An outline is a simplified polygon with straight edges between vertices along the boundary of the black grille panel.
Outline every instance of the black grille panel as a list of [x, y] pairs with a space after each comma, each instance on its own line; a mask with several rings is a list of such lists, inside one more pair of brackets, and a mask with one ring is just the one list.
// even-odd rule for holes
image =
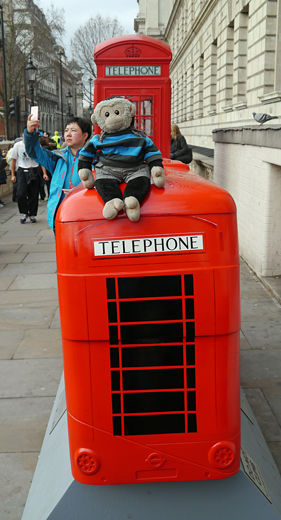
[[109, 325], [113, 427], [113, 434], [118, 436], [193, 433], [197, 431], [196, 404], [195, 345], [195, 327], [193, 281], [193, 275], [170, 275], [166, 276], [113, 278], [107, 278], [108, 319]]
[[123, 368], [130, 367], [145, 367], [183, 365], [183, 350], [181, 345], [172, 345], [159, 344], [151, 346], [151, 345], [139, 347], [138, 346], [132, 347], [121, 347], [122, 357], [122, 364]]

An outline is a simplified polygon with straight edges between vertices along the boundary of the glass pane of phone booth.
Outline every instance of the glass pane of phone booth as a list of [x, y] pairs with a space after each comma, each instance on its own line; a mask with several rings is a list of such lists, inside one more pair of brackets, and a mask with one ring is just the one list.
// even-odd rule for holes
[[152, 138], [153, 136], [153, 97], [141, 96], [126, 96], [136, 107], [135, 123], [135, 127], [142, 131], [148, 136]]

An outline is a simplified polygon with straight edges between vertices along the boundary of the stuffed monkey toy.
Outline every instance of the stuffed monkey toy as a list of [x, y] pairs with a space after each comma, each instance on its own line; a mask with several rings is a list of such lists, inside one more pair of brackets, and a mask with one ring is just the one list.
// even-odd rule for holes
[[[78, 166], [78, 172], [85, 188], [90, 189], [95, 187], [105, 204], [102, 215], [109, 220], [114, 219], [124, 207], [130, 221], [138, 221], [140, 217], [140, 205], [150, 190], [150, 173], [156, 187], [161, 188], [165, 185], [165, 176], [160, 152], [149, 137], [134, 127], [135, 105], [127, 99], [120, 97], [112, 97], [104, 100], [97, 104], [91, 119], [93, 123], [98, 125], [102, 131], [100, 135], [94, 135], [80, 152]], [[123, 181], [127, 184], [123, 196], [119, 186]], [[95, 182], [92, 173], [92, 164], [95, 159]]]

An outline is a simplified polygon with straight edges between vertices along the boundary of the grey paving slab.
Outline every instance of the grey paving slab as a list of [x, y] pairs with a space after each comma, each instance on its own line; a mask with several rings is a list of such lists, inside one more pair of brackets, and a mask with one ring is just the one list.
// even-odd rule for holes
[[12, 284], [9, 288], [9, 290], [16, 290], [37, 289], [42, 289], [57, 288], [57, 278], [56, 274], [33, 274], [35, 275], [17, 276]]
[[32, 244], [27, 244], [20, 246], [20, 250], [19, 248], [18, 251], [20, 253], [28, 252], [29, 253], [33, 252], [37, 253], [42, 252], [55, 252], [55, 243], [53, 239], [52, 243], [46, 244], [42, 243]]
[[241, 305], [241, 311], [243, 319], [243, 322], [248, 321], [277, 321], [281, 322], [281, 305], [274, 299], [259, 299], [253, 298], [249, 301], [242, 298]]
[[2, 245], [15, 244], [20, 244], [18, 245], [25, 244], [37, 244], [40, 238], [39, 236], [35, 237], [20, 236], [14, 237], [7, 237], [5, 232], [4, 237], [5, 235], [5, 240], [2, 235], [1, 240], [1, 247]]
[[16, 273], [14, 276], [10, 275], [5, 275], [1, 276], [3, 272], [3, 270], [1, 270], [0, 273], [0, 291], [6, 291], [10, 286], [15, 279], [16, 277]]
[[54, 317], [50, 326], [51, 329], [60, 329], [60, 314], [59, 307], [56, 312]]
[[54, 234], [51, 230], [51, 234], [48, 233], [48, 234], [42, 236], [38, 242], [40, 244], [44, 244], [48, 243], [53, 244], [55, 243], [55, 239]]
[[244, 335], [242, 331], [240, 331], [240, 349], [243, 350], [247, 349], [251, 349], [251, 347]]
[[42, 237], [48, 238], [47, 237], [54, 239], [54, 234], [52, 229], [51, 228], [48, 228], [40, 230], [39, 235]]
[[245, 264], [241, 264], [240, 279], [241, 296], [247, 300], [254, 298], [258, 299], [259, 298], [263, 299], [271, 296], [269, 289], [264, 286], [259, 278], [252, 272], [249, 269]]
[[0, 252], [0, 263], [6, 263], [4, 264], [11, 263], [16, 264], [21, 263], [24, 259], [26, 257], [27, 253], [12, 253]]
[[55, 396], [62, 373], [62, 359], [57, 358], [51, 359], [35, 359], [13, 360], [2, 360], [0, 364], [0, 398], [39, 397]]
[[23, 337], [21, 342], [17, 350], [14, 355], [14, 359], [47, 358], [51, 358], [62, 357], [62, 347], [61, 334], [59, 329], [35, 329], [33, 330], [26, 330]]
[[19, 224], [19, 228], [14, 230], [14, 226], [11, 230], [7, 230], [6, 234], [2, 237], [5, 239], [6, 238], [29, 237], [34, 237], [39, 234], [40, 229], [35, 225], [37, 224], [30, 224], [30, 226], [24, 226]]
[[263, 277], [263, 280], [267, 282], [276, 292], [281, 293], [281, 275], [279, 276], [267, 277]]
[[0, 332], [0, 359], [12, 359], [22, 340], [24, 336], [24, 330], [5, 330]]
[[270, 291], [264, 287], [260, 281], [259, 280], [253, 281], [255, 280], [244, 282], [243, 283], [243, 279], [241, 276], [240, 290], [241, 288], [241, 298], [247, 301], [251, 301], [253, 299], [251, 298], [260, 299], [264, 299], [270, 297]]
[[268, 445], [273, 457], [276, 464], [280, 473], [281, 473], [281, 442], [268, 442]]
[[22, 247], [18, 244], [14, 244], [14, 243], [3, 245], [1, 242], [0, 249], [0, 263], [2, 263], [1, 260], [2, 254], [7, 252], [12, 253], [18, 252], [19, 253], [24, 253], [27, 251], [19, 251], [20, 247]]
[[56, 262], [47, 261], [43, 263], [34, 263], [36, 262], [29, 263], [21, 263], [20, 265], [11, 263], [6, 265], [4, 269], [2, 269], [0, 275], [3, 276], [14, 274], [15, 275], [34, 275], [38, 274], [42, 275], [56, 273], [57, 268], [56, 266]]
[[23, 226], [20, 226], [20, 221], [19, 223], [20, 216], [18, 215], [12, 215], [2, 224], [1, 229], [2, 233], [4, 231], [6, 232], [12, 229], [14, 230], [18, 229], [20, 234], [20, 228]]
[[43, 290], [39, 289], [25, 290], [19, 290], [5, 291], [5, 293], [0, 291], [0, 306], [4, 305], [5, 307], [9, 305], [19, 304], [23, 304], [28, 307], [29, 305], [34, 306], [40, 303], [40, 306], [57, 306], [58, 302], [58, 294], [56, 288], [50, 289], [49, 288]]
[[247, 350], [241, 351], [241, 383], [243, 388], [255, 388], [259, 386], [263, 388], [265, 386], [269, 386], [274, 383], [278, 383], [281, 379], [281, 349], [272, 349], [268, 348], [263, 350]]
[[43, 440], [50, 413], [54, 400], [54, 396], [49, 397], [44, 397], [5, 399], [0, 399], [0, 412], [1, 418], [0, 441], [0, 452], [3, 453], [39, 451]]
[[276, 276], [272, 277], [266, 277], [262, 278], [263, 283], [267, 286], [277, 300], [281, 303], [281, 276]]
[[[255, 389], [248, 389], [244, 390], [244, 392], [257, 420], [258, 423], [264, 435], [268, 441], [275, 442], [281, 442], [281, 420], [279, 423], [274, 414], [273, 410], [265, 396], [263, 392], [259, 387]], [[278, 404], [280, 408], [280, 402], [279, 402], [276, 407], [278, 411]], [[279, 397], [281, 402], [281, 391]]]
[[24, 263], [28, 262], [29, 263], [45, 263], [56, 262], [56, 257], [55, 252], [29, 252], [25, 257], [23, 261]]
[[[280, 425], [281, 425], [281, 385], [275, 385], [275, 388], [267, 388], [263, 389], [264, 394], [269, 404], [269, 405], [275, 416]], [[279, 439], [269, 439], [272, 440], [280, 440], [281, 442], [281, 438]]]
[[[0, 520], [21, 520], [24, 507], [32, 479], [38, 460], [39, 453], [34, 451], [31, 453], [4, 453], [0, 454]], [[40, 520], [38, 519], [29, 519], [32, 520]]]
[[267, 321], [261, 320], [259, 321], [250, 321], [242, 322], [241, 328], [245, 337], [253, 349], [254, 348], [260, 348], [264, 347], [275, 348], [281, 348], [281, 321]]
[[54, 316], [57, 309], [56, 307], [38, 307], [33, 305], [33, 307], [16, 306], [12, 307], [1, 307], [0, 318], [0, 330], [20, 330], [32, 328], [49, 328]]

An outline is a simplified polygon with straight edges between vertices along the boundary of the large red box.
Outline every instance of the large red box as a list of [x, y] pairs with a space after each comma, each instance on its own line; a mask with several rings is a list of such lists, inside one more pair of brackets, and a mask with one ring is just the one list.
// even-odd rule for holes
[[240, 403], [239, 358], [240, 305], [239, 286], [239, 262], [235, 203], [230, 195], [220, 187], [190, 172], [188, 167], [179, 162], [166, 160], [165, 164], [166, 186], [162, 191], [153, 186], [141, 209], [141, 219], [133, 223], [122, 212], [114, 221], [105, 221], [102, 216], [103, 203], [95, 190], [76, 189], [60, 206], [56, 222], [57, 265], [71, 464], [74, 479], [86, 484], [111, 484], [156, 481], [205, 480], [227, 478], [238, 471], [240, 462]]

